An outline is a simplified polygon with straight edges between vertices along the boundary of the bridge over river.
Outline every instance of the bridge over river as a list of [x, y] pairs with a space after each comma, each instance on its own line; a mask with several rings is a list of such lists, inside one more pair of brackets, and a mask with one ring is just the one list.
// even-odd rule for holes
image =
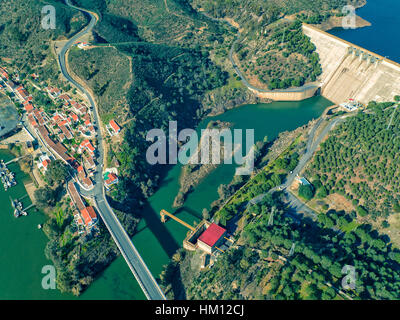
[[[95, 185], [93, 189], [87, 190], [80, 188], [80, 192], [83, 196], [93, 198], [96, 208], [115, 242], [144, 293], [149, 300], [166, 300], [165, 296], [151, 273], [137, 250], [110, 206], [109, 205], [106, 198], [103, 183], [103, 178], [101, 172], [104, 154], [102, 136], [97, 134], [97, 143], [99, 155], [98, 160], [99, 165], [98, 169], [94, 176]], [[90, 104], [95, 123], [100, 124], [97, 108], [94, 99], [88, 91], [69, 74], [66, 64], [66, 55], [68, 51], [77, 40], [91, 31], [97, 22], [96, 16], [91, 12], [74, 6], [67, 0], [66, 4], [73, 8], [81, 11], [90, 16], [90, 22], [84, 29], [70, 39], [62, 48], [58, 56], [58, 60], [61, 71], [67, 80], [84, 94], [85, 94]]]

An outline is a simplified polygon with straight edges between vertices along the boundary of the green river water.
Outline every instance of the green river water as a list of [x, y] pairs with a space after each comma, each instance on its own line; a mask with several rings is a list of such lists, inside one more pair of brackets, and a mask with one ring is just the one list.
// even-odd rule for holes
[[[41, 286], [41, 267], [52, 263], [44, 257], [46, 238], [42, 231], [37, 229], [37, 225], [45, 220], [44, 214], [32, 211], [28, 217], [13, 218], [9, 196], [16, 198], [23, 196], [25, 192], [22, 182], [25, 177], [16, 164], [11, 164], [10, 169], [17, 173], [18, 186], [6, 192], [0, 185], [0, 299], [78, 299], [68, 294], [62, 294], [57, 290], [44, 290]], [[188, 197], [183, 208], [178, 211], [171, 206], [179, 188], [178, 181], [182, 166], [178, 164], [169, 170], [159, 189], [149, 200], [148, 204], [141, 213], [143, 217], [133, 238], [133, 242], [156, 279], [173, 253], [180, 247], [187, 232], [185, 227], [171, 220], [164, 224], [159, 221], [159, 210], [164, 209], [177, 214], [180, 218], [189, 223], [200, 220], [203, 207], [209, 209], [211, 203], [218, 198], [217, 188], [222, 183], [226, 184], [231, 181], [235, 169], [233, 165], [221, 165], [206, 178], [202, 182]], [[235, 129], [254, 129], [255, 141], [261, 140], [267, 135], [270, 141], [283, 131], [292, 130], [307, 123], [311, 119], [319, 117], [323, 110], [333, 104], [322, 97], [315, 97], [301, 102], [277, 102], [269, 104], [247, 105], [228, 111], [222, 115], [207, 119], [200, 124], [198, 130], [205, 128], [210, 120], [221, 120], [233, 123]], [[123, 258], [119, 256], [79, 298], [80, 299], [146, 299]], [[0, 150], [0, 158], [7, 160], [12, 158], [11, 154]], [[23, 199], [28, 204], [29, 198]]]

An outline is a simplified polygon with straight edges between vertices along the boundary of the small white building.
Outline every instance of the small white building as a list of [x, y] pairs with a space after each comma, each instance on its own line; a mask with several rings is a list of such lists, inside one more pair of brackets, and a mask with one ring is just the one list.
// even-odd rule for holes
[[353, 99], [349, 99], [349, 101], [341, 104], [339, 105], [344, 108], [346, 111], [351, 112], [355, 111], [362, 107], [362, 104], [358, 102]]
[[38, 166], [38, 169], [42, 170], [47, 171], [48, 165], [50, 164], [51, 160], [47, 154], [44, 154], [40, 156], [39, 159], [37, 166]]

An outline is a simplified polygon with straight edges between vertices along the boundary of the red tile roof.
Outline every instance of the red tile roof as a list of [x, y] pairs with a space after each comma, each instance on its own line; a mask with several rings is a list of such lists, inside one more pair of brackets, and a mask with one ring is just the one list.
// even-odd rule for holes
[[42, 164], [44, 167], [44, 168], [48, 168], [47, 167], [50, 162], [50, 161], [46, 159], [46, 160], [43, 161]]
[[113, 173], [109, 173], [107, 177], [109, 178], [105, 181], [106, 185], [110, 185], [113, 182], [119, 178]]
[[28, 112], [32, 111], [34, 108], [32, 104], [26, 104], [25, 106], [25, 110]]
[[77, 115], [73, 113], [71, 113], [71, 116], [72, 118], [75, 122], [79, 120], [77, 119], [79, 119]]
[[110, 125], [117, 134], [120, 130], [120, 128], [117, 123], [113, 120], [111, 120], [109, 124], [110, 124]]
[[94, 211], [93, 207], [87, 207], [82, 210], [81, 211], [82, 218], [84, 219], [84, 222], [87, 227], [91, 221], [92, 222], [95, 219], [97, 219], [97, 216], [95, 212]]
[[217, 241], [221, 238], [226, 231], [227, 230], [223, 228], [214, 223], [212, 223], [201, 235], [198, 240], [199, 240], [208, 245], [211, 247], [213, 247]]
[[77, 191], [75, 186], [73, 182], [71, 180], [68, 184], [68, 189], [71, 195], [73, 201], [79, 210], [83, 210], [85, 207], [81, 197]]
[[65, 120], [63, 120], [57, 124], [60, 126], [61, 128], [61, 126], [65, 126], [67, 123], [67, 121]]

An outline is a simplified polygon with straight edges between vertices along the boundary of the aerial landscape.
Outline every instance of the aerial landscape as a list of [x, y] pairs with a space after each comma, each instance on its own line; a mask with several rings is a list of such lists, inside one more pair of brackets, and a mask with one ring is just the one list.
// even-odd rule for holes
[[[152, 311], [156, 315], [188, 315], [188, 309], [165, 309], [169, 301], [342, 300], [400, 300], [400, 134], [400, 45], [398, 39], [400, 2], [391, 0], [0, 0], [0, 241], [0, 300], [169, 300]], [[210, 308], [211, 313], [223, 314], [227, 310]]]

